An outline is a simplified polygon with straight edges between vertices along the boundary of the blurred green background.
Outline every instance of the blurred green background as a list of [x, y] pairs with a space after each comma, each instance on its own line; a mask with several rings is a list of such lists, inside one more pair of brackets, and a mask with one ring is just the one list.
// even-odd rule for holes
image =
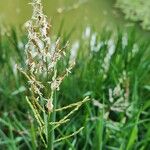
[[[134, 0], [135, 1], [127, 0], [43, 0], [44, 7], [44, 11], [52, 25], [52, 32], [51, 36], [52, 40], [56, 40], [57, 36], [61, 36], [62, 46], [67, 40], [71, 41], [67, 49], [68, 55], [60, 67], [64, 67], [70, 56], [72, 51], [76, 51], [76, 65], [71, 75], [64, 81], [58, 94], [58, 107], [64, 106], [82, 99], [86, 96], [90, 96], [91, 101], [83, 106], [77, 113], [73, 115], [70, 122], [60, 127], [56, 131], [56, 137], [59, 138], [76, 131], [79, 127], [84, 126], [84, 130], [78, 134], [69, 139], [59, 142], [55, 144], [55, 149], [62, 150], [150, 150], [150, 71], [150, 46], [149, 41], [150, 37], [149, 30], [149, 9], [150, 1]], [[30, 0], [0, 0], [0, 92], [0, 149], [5, 150], [22, 150], [43, 149], [43, 145], [36, 130], [37, 126], [31, 111], [24, 97], [28, 94], [28, 86], [27, 81], [22, 74], [16, 70], [15, 65], [18, 64], [23, 67], [25, 66], [25, 45], [27, 42], [27, 34], [23, 26], [26, 21], [29, 20], [32, 14], [32, 7], [28, 4]], [[113, 103], [110, 99], [109, 90], [115, 90], [119, 83], [122, 91], [118, 97], [115, 97]], [[125, 92], [129, 92], [127, 104], [125, 101], [118, 102]], [[57, 118], [62, 118], [67, 112], [57, 113]], [[108, 60], [110, 64], [107, 71], [105, 69], [105, 64]], [[32, 136], [35, 131], [35, 137]]]
[[[103, 0], [75, 0], [77, 1], [71, 0], [43, 0], [44, 6], [44, 10], [49, 19], [50, 20], [51, 20], [54, 25], [54, 29], [59, 27], [62, 20], [65, 20], [65, 28], [69, 29], [73, 27], [74, 26], [79, 27], [83, 27], [86, 25], [91, 25], [97, 27], [95, 28], [100, 28], [102, 25], [107, 24], [113, 24], [113, 22], [117, 22], [119, 23], [121, 22], [121, 18], [119, 13], [113, 9], [114, 1], [114, 0], [105, 1]], [[27, 4], [31, 1], [27, 0], [1, 0], [0, 11], [0, 21], [11, 24], [16, 25], [21, 25], [30, 18], [31, 14], [31, 6]]]

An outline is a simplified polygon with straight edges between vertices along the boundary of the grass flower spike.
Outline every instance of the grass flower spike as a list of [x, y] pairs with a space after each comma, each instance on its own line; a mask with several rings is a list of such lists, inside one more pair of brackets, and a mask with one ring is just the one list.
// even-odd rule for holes
[[69, 117], [78, 110], [81, 105], [90, 99], [86, 98], [82, 101], [78, 103], [72, 104], [59, 109], [59, 111], [65, 110], [69, 108], [74, 108], [65, 116], [59, 121], [55, 121], [56, 111], [56, 97], [56, 92], [59, 91], [60, 85], [63, 81], [65, 77], [69, 75], [75, 64], [74, 60], [68, 63], [68, 67], [60, 73], [58, 75], [58, 63], [60, 59], [64, 59], [66, 55], [65, 50], [68, 44], [67, 42], [62, 48], [59, 37], [56, 42], [52, 42], [49, 36], [51, 25], [48, 24], [47, 17], [43, 13], [43, 8], [41, 0], [32, 0], [31, 4], [33, 8], [33, 13], [31, 18], [25, 25], [27, 29], [28, 33], [28, 42], [25, 49], [26, 55], [26, 69], [18, 68], [25, 76], [28, 81], [30, 94], [26, 98], [29, 105], [33, 112], [35, 118], [38, 125], [37, 129], [40, 137], [45, 146], [48, 150], [52, 150], [56, 142], [70, 137], [73, 136], [83, 129], [82, 127], [77, 131], [59, 139], [55, 140], [54, 129], [67, 122], [70, 120]]

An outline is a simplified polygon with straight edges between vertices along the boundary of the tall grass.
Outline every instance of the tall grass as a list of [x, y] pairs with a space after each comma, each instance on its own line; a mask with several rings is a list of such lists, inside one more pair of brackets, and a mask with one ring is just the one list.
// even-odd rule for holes
[[[61, 47], [60, 39], [57, 39], [55, 43], [50, 39], [49, 34], [51, 25], [48, 23], [47, 18], [43, 13], [43, 8], [41, 0], [32, 0], [33, 12], [31, 19], [26, 23], [26, 27], [28, 31], [28, 42], [25, 49], [26, 55], [26, 68], [17, 67], [20, 72], [27, 78], [29, 86], [28, 90], [30, 94], [27, 95], [26, 98], [28, 104], [33, 112], [36, 121], [38, 125], [36, 128], [36, 132], [39, 132], [39, 134], [36, 134], [36, 139], [38, 135], [39, 136], [44, 145], [46, 149], [50, 150], [54, 150], [54, 142], [58, 142], [73, 136], [82, 130], [84, 128], [81, 128], [71, 134], [61, 138], [55, 140], [55, 129], [59, 127], [60, 125], [68, 123], [70, 120], [70, 116], [78, 110], [81, 105], [89, 100], [88, 96], [82, 101], [59, 108], [57, 108], [57, 94], [60, 88], [60, 86], [63, 81], [71, 72], [75, 64], [74, 59], [70, 60], [64, 68], [60, 70], [58, 67], [60, 61], [64, 62], [66, 54], [65, 50], [67, 46], [67, 43]], [[73, 109], [65, 115], [60, 119], [56, 121], [56, 113], [67, 109]], [[38, 144], [33, 146], [38, 148]]]
[[[78, 52], [76, 57], [76, 65], [72, 73], [72, 75], [65, 79], [60, 88], [60, 92], [57, 96], [58, 101], [56, 106], [68, 105], [68, 103], [72, 103], [74, 99], [78, 99], [82, 96], [89, 96], [93, 99], [91, 104], [87, 104], [77, 113], [73, 117], [71, 122], [61, 126], [55, 131], [56, 138], [65, 137], [65, 135], [75, 131], [81, 126], [85, 126], [84, 130], [70, 139], [66, 139], [54, 144], [55, 149], [80, 149], [82, 144], [83, 149], [95, 149], [99, 147], [99, 149], [149, 149], [149, 112], [148, 114], [149, 105], [149, 45], [135, 37], [133, 32], [129, 32], [128, 35], [120, 32], [114, 36], [109, 32], [99, 34], [97, 33], [96, 38], [92, 38], [96, 34], [92, 32], [90, 36], [86, 39], [80, 39], [76, 47]], [[24, 99], [27, 89], [26, 80], [23, 75], [17, 72], [18, 79], [17, 77], [18, 86], [14, 81], [15, 75], [11, 73], [13, 67], [9, 59], [13, 58], [19, 62], [18, 56], [18, 51], [13, 48], [13, 45], [9, 44], [10, 48], [10, 52], [6, 51], [8, 58], [5, 62], [1, 61], [1, 65], [5, 65], [4, 69], [6, 69], [7, 71], [5, 76], [1, 74], [1, 89], [9, 94], [15, 93], [9, 98], [5, 97], [4, 92], [1, 92], [2, 103], [1, 108], [5, 113], [2, 113], [1, 118], [1, 147], [11, 149], [12, 145], [17, 148], [24, 149], [24, 148], [35, 149], [37, 144], [39, 148], [43, 146], [36, 137], [37, 133], [35, 123], [31, 115], [21, 113], [26, 111], [28, 107], [27, 106]], [[115, 51], [111, 57], [109, 68], [106, 73], [104, 67], [104, 59], [108, 54], [108, 48], [113, 38], [115, 47]], [[120, 98], [124, 95], [127, 87], [130, 92], [127, 105], [122, 98], [121, 103], [117, 102], [118, 97], [114, 97], [111, 93], [115, 93], [116, 91], [121, 92]], [[2, 36], [2, 40], [10, 41], [10, 39], [14, 40], [13, 36], [10, 37]], [[64, 113], [57, 113], [56, 119], [58, 119], [66, 115]], [[6, 43], [1, 50], [3, 55], [6, 48], [9, 49], [6, 41]], [[8, 103], [14, 105], [14, 109], [8, 107]], [[24, 36], [19, 36], [18, 40], [20, 41], [22, 37], [24, 42]], [[74, 43], [69, 49], [75, 49]], [[18, 90], [24, 88], [16, 88], [26, 86], [25, 90]], [[97, 51], [97, 48], [100, 42], [101, 45]], [[66, 59], [66, 63], [70, 56], [69, 54]], [[19, 49], [22, 54], [24, 51]], [[7, 89], [3, 88], [7, 85]], [[8, 70], [9, 65], [11, 69]], [[128, 85], [126, 82], [129, 80]], [[63, 67], [62, 63], [60, 67]]]
[[[54, 142], [54, 149], [77, 149], [89, 150], [93, 149], [124, 150], [134, 150], [132, 149], [146, 150], [150, 150], [150, 128], [149, 130], [150, 120], [149, 112], [150, 104], [150, 82], [149, 78], [150, 70], [150, 60], [149, 45], [143, 38], [143, 40], [133, 31], [119, 31], [115, 34], [110, 31], [103, 31], [103, 33], [96, 33], [91, 29], [89, 34], [80, 38], [76, 42], [71, 44], [70, 47], [66, 47], [67, 53], [71, 48], [71, 52], [66, 54], [66, 57], [58, 63], [59, 69], [61, 70], [65, 68], [70, 58], [76, 59], [76, 64], [71, 75], [64, 79], [56, 96], [58, 108], [73, 103], [79, 105], [79, 103], [74, 100], [88, 96], [92, 99], [91, 103], [86, 103], [79, 111], [72, 115], [71, 120], [55, 129], [55, 139], [61, 139]], [[0, 109], [0, 145], [1, 149], [44, 149], [45, 147], [40, 137], [39, 130], [36, 129], [38, 125], [25, 100], [25, 96], [29, 94], [27, 80], [24, 75], [14, 69], [16, 63], [24, 68], [25, 64], [25, 57], [24, 46], [27, 41], [27, 38], [24, 33], [18, 34], [13, 28], [12, 32], [8, 32], [4, 35], [1, 34], [0, 50], [1, 54], [0, 64], [3, 69], [0, 73]], [[59, 120], [68, 114], [69, 114], [69, 109], [56, 113], [56, 120]], [[85, 128], [77, 134], [72, 134], [76, 132], [82, 125]], [[43, 115], [46, 121], [46, 114], [39, 113]], [[45, 141], [46, 138], [43, 133], [42, 135]], [[71, 134], [71, 138], [66, 138]], [[63, 38], [66, 42], [68, 39]]]

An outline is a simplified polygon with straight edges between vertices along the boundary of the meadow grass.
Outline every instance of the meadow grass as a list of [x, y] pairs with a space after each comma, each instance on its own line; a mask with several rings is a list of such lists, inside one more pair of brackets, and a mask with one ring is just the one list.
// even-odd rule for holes
[[[32, 0], [31, 4], [33, 8], [33, 12], [30, 20], [25, 23], [25, 27], [27, 28], [28, 34], [28, 41], [25, 47], [25, 67], [17, 66], [18, 71], [24, 75], [27, 79], [28, 87], [27, 89], [28, 93], [26, 97], [26, 100], [29, 105], [37, 124], [35, 128], [36, 132], [36, 137], [40, 137], [39, 139], [39, 143], [42, 142], [45, 149], [50, 150], [54, 150], [54, 144], [67, 139], [77, 134], [82, 131], [83, 127], [81, 127], [77, 130], [65, 136], [60, 137], [56, 139], [55, 136], [55, 130], [60, 126], [67, 123], [71, 120], [71, 116], [86, 102], [90, 100], [87, 96], [83, 100], [76, 103], [68, 104], [63, 107], [57, 107], [57, 102], [60, 99], [56, 96], [59, 94], [60, 86], [65, 78], [70, 74], [75, 64], [75, 59], [73, 58], [69, 59], [69, 60], [64, 67], [65, 68], [59, 67], [60, 61], [62, 65], [65, 61], [66, 51], [65, 51], [68, 45], [68, 41], [62, 46], [59, 36], [54, 42], [51, 38], [49, 34], [51, 30], [51, 25], [48, 21], [47, 16], [43, 12], [43, 6], [41, 0]], [[68, 113], [58, 120], [56, 118], [57, 112], [63, 111], [69, 109]], [[33, 146], [34, 148], [38, 147], [38, 144]]]
[[[143, 40], [133, 31], [122, 31], [118, 30], [115, 34], [113, 32], [103, 30], [103, 33], [97, 33], [91, 31], [90, 35], [81, 37], [75, 44], [71, 44], [67, 49], [68, 53], [70, 50], [75, 52], [72, 57], [76, 58], [76, 65], [73, 70], [71, 76], [67, 77], [61, 85], [59, 94], [57, 94], [57, 108], [76, 102], [82, 98], [90, 96], [91, 102], [85, 104], [71, 117], [71, 121], [58, 127], [55, 132], [56, 139], [65, 138], [61, 141], [55, 141], [54, 145], [54, 149], [67, 149], [76, 150], [80, 149], [87, 150], [135, 150], [149, 150], [150, 148], [149, 141], [150, 143], [150, 118], [149, 114], [150, 102], [150, 82], [149, 78], [150, 70], [150, 61], [149, 44]], [[14, 29], [12, 29], [4, 34], [3, 35], [1, 30], [0, 43], [0, 65], [1, 67], [0, 78], [0, 145], [1, 149], [8, 149], [12, 150], [21, 149], [44, 149], [44, 145], [41, 141], [37, 129], [37, 124], [27, 103], [25, 97], [28, 93], [27, 79], [19, 72], [15, 68], [16, 63], [23, 67], [25, 66], [25, 43], [27, 43], [27, 38], [24, 32], [19, 33]], [[59, 63], [59, 68], [63, 69], [70, 58], [71, 51], [65, 59]], [[56, 117], [57, 121], [70, 112], [67, 109], [66, 111], [57, 113]], [[69, 138], [65, 137], [77, 131], [81, 126], [85, 127], [82, 131]], [[64, 43], [68, 40], [63, 36]]]

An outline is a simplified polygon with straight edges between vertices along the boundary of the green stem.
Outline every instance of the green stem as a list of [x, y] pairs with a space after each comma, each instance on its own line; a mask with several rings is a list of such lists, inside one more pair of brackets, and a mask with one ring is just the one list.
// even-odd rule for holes
[[35, 150], [36, 150], [36, 137], [35, 130], [33, 122], [31, 122], [31, 135], [32, 149]]
[[[47, 150], [54, 150], [54, 144], [55, 136], [54, 125], [50, 124], [49, 123], [51, 122], [55, 122], [56, 116], [56, 112], [52, 112], [50, 113], [49, 113], [48, 117], [48, 137]], [[54, 107], [55, 110], [56, 102], [56, 91], [54, 94], [54, 95], [53, 103]]]

